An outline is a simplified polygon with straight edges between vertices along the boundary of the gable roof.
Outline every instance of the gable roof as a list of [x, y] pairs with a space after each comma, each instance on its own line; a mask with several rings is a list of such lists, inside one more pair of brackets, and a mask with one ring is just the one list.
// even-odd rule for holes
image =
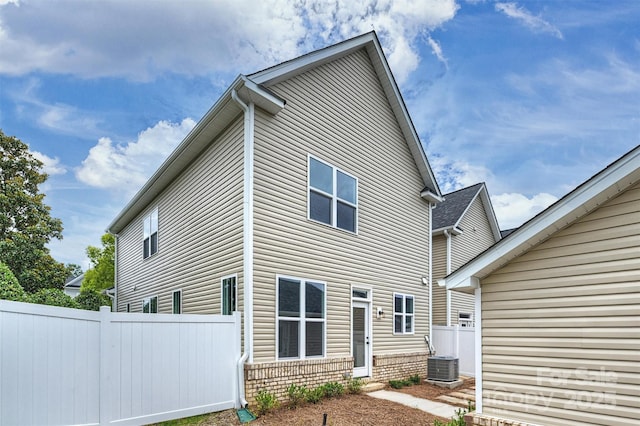
[[445, 230], [457, 229], [464, 216], [475, 200], [480, 197], [495, 240], [496, 241], [501, 240], [501, 234], [486, 187], [485, 183], [480, 183], [449, 193], [444, 195], [444, 201], [440, 203], [434, 208], [433, 213], [432, 229], [434, 233]]
[[440, 281], [439, 285], [446, 285], [446, 289], [456, 289], [464, 291], [469, 291], [480, 286], [480, 280], [518, 256], [541, 243], [560, 230], [565, 228], [595, 210], [603, 203], [619, 194], [640, 181], [640, 145], [632, 150], [582, 184], [558, 201], [515, 230], [506, 237], [487, 250]]
[[84, 278], [85, 273], [83, 273], [78, 276], [68, 280], [64, 285], [65, 288], [80, 288]]
[[244, 102], [251, 102], [275, 116], [285, 106], [286, 100], [280, 98], [269, 91], [268, 87], [322, 65], [339, 59], [361, 49], [366, 50], [412, 154], [425, 186], [422, 196], [439, 202], [441, 193], [436, 180], [405, 104], [387, 62], [375, 32], [370, 32], [249, 75], [239, 75], [231, 85], [139, 191], [109, 225], [107, 231], [116, 234], [148, 206], [150, 202], [176, 178], [243, 110], [231, 99], [234, 90]]

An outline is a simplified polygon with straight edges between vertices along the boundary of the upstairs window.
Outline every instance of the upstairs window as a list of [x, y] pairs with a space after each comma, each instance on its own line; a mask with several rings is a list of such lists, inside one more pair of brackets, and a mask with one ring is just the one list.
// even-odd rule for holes
[[158, 250], [158, 210], [156, 207], [149, 215], [144, 218], [144, 222], [143, 227], [144, 227], [143, 252], [143, 258], [147, 258], [155, 254]]
[[329, 164], [313, 157], [309, 156], [308, 209], [308, 215], [309, 219], [341, 229], [355, 233], [357, 228], [357, 179]]
[[237, 297], [236, 280], [236, 276], [234, 275], [232, 276], [224, 277], [221, 284], [222, 290], [222, 315], [230, 315], [237, 310]]
[[414, 334], [414, 296], [409, 295], [394, 293], [394, 334]]

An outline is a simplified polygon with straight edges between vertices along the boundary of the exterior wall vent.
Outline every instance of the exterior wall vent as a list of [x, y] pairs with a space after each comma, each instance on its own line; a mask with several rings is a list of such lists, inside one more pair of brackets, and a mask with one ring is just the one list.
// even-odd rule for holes
[[428, 358], [427, 373], [427, 380], [444, 381], [448, 382], [457, 380], [459, 375], [459, 362], [458, 358], [442, 356], [434, 356]]

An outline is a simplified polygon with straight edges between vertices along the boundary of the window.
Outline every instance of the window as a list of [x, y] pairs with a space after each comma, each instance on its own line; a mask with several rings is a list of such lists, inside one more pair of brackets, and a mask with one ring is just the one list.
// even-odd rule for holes
[[143, 313], [157, 313], [158, 311], [158, 297], [156, 296], [155, 296], [143, 299], [142, 310]]
[[230, 315], [237, 310], [237, 296], [236, 281], [236, 277], [234, 274], [233, 276], [223, 277], [221, 282], [222, 296], [222, 315]]
[[174, 290], [172, 294], [172, 313], [175, 314], [181, 314], [182, 312], [181, 296], [182, 292], [181, 290]]
[[130, 312], [130, 303], [127, 303], [126, 306], [126, 312]]
[[394, 334], [413, 334], [414, 330], [414, 296], [394, 293]]
[[147, 258], [155, 254], [158, 250], [158, 210], [156, 207], [146, 218], [145, 216], [143, 227], [144, 225], [143, 254], [143, 258]]
[[308, 211], [309, 219], [355, 233], [357, 228], [357, 179], [328, 164], [313, 157], [309, 156], [309, 178]]
[[279, 277], [277, 281], [277, 310], [278, 322], [277, 326], [278, 354], [278, 359], [318, 357], [323, 357], [325, 353], [325, 284], [316, 282], [293, 278]]

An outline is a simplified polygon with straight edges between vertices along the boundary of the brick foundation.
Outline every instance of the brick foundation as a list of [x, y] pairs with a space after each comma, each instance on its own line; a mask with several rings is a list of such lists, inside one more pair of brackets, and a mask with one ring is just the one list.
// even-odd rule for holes
[[[286, 389], [292, 384], [303, 385], [310, 389], [329, 382], [337, 382], [346, 385], [349, 381], [353, 372], [353, 357], [347, 357], [288, 361], [250, 364], [245, 364], [245, 397], [250, 404], [255, 403], [255, 397], [259, 391], [264, 389], [276, 395], [281, 402], [287, 402]], [[382, 355], [373, 355], [372, 378], [364, 378], [364, 382], [373, 381], [385, 383], [389, 380], [405, 379], [417, 374], [422, 378], [426, 377], [428, 353], [417, 353]]]
[[529, 423], [523, 422], [504, 419], [481, 414], [471, 413], [464, 416], [464, 419], [467, 426], [536, 426]]
[[373, 355], [373, 375], [372, 380], [383, 382], [390, 380], [394, 380], [405, 379], [416, 374], [423, 378], [427, 375], [427, 364], [428, 352], [418, 352], [416, 353]]
[[287, 398], [286, 389], [292, 384], [303, 385], [310, 389], [329, 382], [338, 382], [346, 385], [353, 371], [353, 357], [348, 357], [335, 358], [287, 361], [245, 365], [245, 387], [246, 399], [250, 404], [254, 403], [256, 394], [263, 389], [275, 394], [281, 402], [285, 402]]

